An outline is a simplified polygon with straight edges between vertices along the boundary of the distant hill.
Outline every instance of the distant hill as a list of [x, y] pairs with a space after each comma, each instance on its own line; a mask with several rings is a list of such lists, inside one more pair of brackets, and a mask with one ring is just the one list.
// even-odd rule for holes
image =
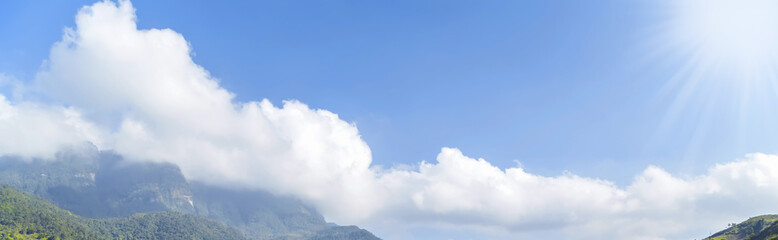
[[97, 239], [98, 235], [93, 231], [77, 217], [50, 204], [40, 199], [26, 195], [17, 190], [7, 186], [0, 186], [0, 239]]
[[359, 228], [355, 226], [338, 226], [325, 229], [318, 232], [313, 236], [308, 239], [311, 240], [335, 240], [333, 239], [342, 240], [356, 240], [379, 239], [369, 232]]
[[165, 212], [150, 214], [140, 214], [120, 219], [91, 219], [78, 216], [57, 207], [39, 198], [27, 195], [8, 186], [2, 185], [0, 189], [0, 239], [80, 239], [213, 239], [238, 240], [245, 239], [238, 230], [209, 219], [187, 214], [172, 212]]
[[78, 215], [91, 218], [126, 218], [135, 214], [168, 211], [198, 215], [209, 218], [240, 230], [248, 239], [276, 239], [293, 240], [316, 239], [324, 240], [379, 239], [368, 231], [354, 227], [343, 227], [329, 223], [313, 208], [294, 198], [278, 196], [262, 191], [233, 190], [186, 180], [176, 165], [164, 163], [143, 163], [127, 161], [117, 154], [95, 150], [91, 152], [59, 152], [56, 160], [50, 161], [35, 160], [25, 161], [11, 157], [0, 157], [0, 184], [6, 184], [49, 201], [59, 207]]
[[751, 238], [753, 240], [771, 240], [778, 239], [778, 221], [772, 223], [770, 226]]
[[303, 204], [298, 200], [286, 197], [278, 197], [266, 192], [256, 191], [244, 191], [225, 189], [194, 182], [189, 185], [194, 199], [193, 203], [195, 213], [224, 223], [242, 230], [249, 238], [264, 239], [306, 239], [320, 231], [331, 227], [316, 210]]
[[716, 233], [705, 239], [708, 240], [757, 240], [778, 239], [778, 215], [763, 215], [761, 216], [753, 217], [741, 223], [733, 225], [728, 228]]

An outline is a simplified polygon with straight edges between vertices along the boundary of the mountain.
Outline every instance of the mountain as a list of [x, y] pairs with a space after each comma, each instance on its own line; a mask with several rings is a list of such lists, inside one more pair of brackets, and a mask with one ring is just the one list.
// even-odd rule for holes
[[27, 195], [8, 186], [0, 186], [0, 239], [162, 239], [221, 239], [238, 240], [245, 239], [238, 230], [209, 219], [188, 214], [173, 212], [163, 212], [151, 214], [137, 214], [130, 217], [119, 219], [91, 219], [78, 216], [57, 207], [39, 198]]
[[222, 222], [240, 229], [249, 236], [256, 236], [263, 239], [299, 239], [313, 235], [318, 231], [330, 228], [322, 216], [314, 209], [303, 204], [299, 201], [288, 197], [278, 197], [266, 192], [256, 191], [242, 191], [225, 189], [194, 182], [189, 185], [193, 193], [195, 213]]
[[193, 213], [194, 209], [190, 203], [191, 197], [187, 182], [176, 166], [168, 164], [127, 163], [118, 155], [93, 151], [75, 151], [71, 152], [60, 152], [55, 161], [23, 161], [11, 158], [0, 159], [0, 184], [6, 184], [28, 193], [35, 195], [50, 201], [62, 208], [83, 216], [96, 218], [123, 217], [134, 214], [170, 210]]
[[334, 239], [343, 240], [354, 240], [375, 239], [379, 239], [369, 232], [359, 228], [355, 226], [338, 226], [336, 227], [332, 227], [321, 230], [311, 237], [310, 236], [309, 240], [330, 240]]
[[771, 240], [778, 239], [778, 222], [773, 222], [770, 226], [765, 229], [758, 234], [752, 237], [751, 239], [756, 240]]
[[778, 239], [778, 215], [763, 215], [750, 218], [742, 223], [732, 225], [726, 229], [714, 234], [707, 238], [704, 239], [709, 240], [755, 240]]
[[313, 208], [294, 198], [274, 195], [268, 192], [256, 190], [235, 190], [187, 180], [176, 165], [165, 163], [135, 162], [124, 160], [121, 156], [111, 152], [79, 149], [59, 152], [55, 160], [25, 160], [7, 156], [0, 158], [0, 184], [5, 184], [47, 200], [59, 207], [78, 215], [91, 218], [126, 218], [141, 213], [152, 213], [168, 211], [202, 216], [222, 223], [240, 230], [248, 239], [320, 239], [324, 240], [369, 239], [379, 239], [368, 231], [351, 226], [339, 226], [329, 223]]
[[97, 238], [97, 234], [92, 231], [75, 216], [44, 201], [24, 194], [8, 186], [0, 186], [0, 239], [46, 239], [51, 238], [58, 239], [93, 239]]
[[213, 239], [246, 239], [240, 231], [213, 220], [198, 216], [176, 212], [167, 211], [150, 214], [136, 214], [126, 218], [120, 219], [90, 219], [86, 220], [88, 226], [96, 232], [110, 239], [200, 239], [204, 240]]

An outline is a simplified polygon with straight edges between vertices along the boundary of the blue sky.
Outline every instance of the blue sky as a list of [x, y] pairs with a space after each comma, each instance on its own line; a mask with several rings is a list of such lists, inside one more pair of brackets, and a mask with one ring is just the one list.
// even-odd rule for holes
[[[513, 167], [518, 160], [527, 169], [548, 175], [557, 175], [566, 170], [582, 175], [605, 178], [621, 184], [628, 183], [634, 173], [651, 164], [663, 166], [674, 172], [695, 173], [716, 162], [737, 158], [751, 152], [775, 152], [776, 141], [764, 137], [761, 131], [751, 131], [737, 139], [734, 124], [725, 120], [712, 122], [704, 130], [706, 137], [693, 145], [694, 127], [702, 117], [697, 106], [689, 106], [679, 118], [663, 125], [673, 95], [659, 92], [678, 70], [678, 56], [658, 54], [651, 40], [664, 17], [662, 6], [648, 2], [599, 1], [595, 3], [572, 1], [555, 2], [479, 1], [394, 1], [390, 3], [380, 1], [311, 3], [302, 1], [218, 3], [214, 2], [136, 1], [139, 28], [170, 28], [184, 35], [194, 49], [194, 60], [205, 68], [242, 101], [266, 98], [276, 103], [288, 99], [297, 99], [314, 107], [333, 111], [347, 121], [356, 122], [365, 141], [372, 147], [375, 165], [413, 164], [421, 160], [432, 160], [441, 146], [457, 147], [473, 155], [483, 157], [499, 167]], [[73, 26], [73, 12], [91, 1], [37, 2], [4, 2], [0, 23], [0, 70], [23, 80], [32, 78], [54, 42], [60, 38], [63, 26]], [[719, 119], [733, 115], [730, 108], [706, 118]]]
[[[453, 147], [474, 158], [483, 158], [501, 170], [518, 166], [535, 175], [553, 177], [567, 174], [611, 181], [621, 188], [633, 187], [648, 166], [656, 166], [684, 180], [693, 179], [718, 164], [733, 161], [751, 153], [776, 153], [778, 142], [772, 135], [778, 130], [774, 101], [776, 85], [771, 72], [776, 62], [747, 47], [773, 39], [765, 19], [745, 19], [740, 15], [752, 5], [707, 9], [688, 0], [689, 6], [661, 1], [530, 1], [336, 1], [318, 2], [294, 1], [209, 2], [133, 0], [138, 29], [169, 28], [183, 36], [192, 48], [191, 59], [219, 80], [219, 86], [237, 95], [236, 102], [251, 102], [266, 98], [278, 107], [285, 100], [296, 99], [314, 109], [325, 109], [339, 115], [340, 120], [356, 123], [358, 131], [372, 153], [372, 165], [403, 169], [400, 165], [418, 165], [420, 161], [434, 162], [442, 147]], [[40, 66], [49, 57], [52, 44], [63, 39], [63, 27], [75, 28], [74, 14], [93, 1], [20, 1], [3, 3], [0, 18], [0, 72], [29, 86], [36, 82], [36, 73], [50, 71]], [[715, 19], [734, 19], [732, 26], [713, 21], [697, 12], [714, 14]]]

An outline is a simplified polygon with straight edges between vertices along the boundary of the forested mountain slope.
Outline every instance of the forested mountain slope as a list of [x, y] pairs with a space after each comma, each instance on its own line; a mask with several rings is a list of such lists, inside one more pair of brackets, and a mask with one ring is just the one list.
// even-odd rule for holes
[[234, 240], [245, 239], [237, 229], [231, 228], [215, 221], [193, 215], [173, 212], [164, 212], [149, 214], [138, 214], [130, 217], [118, 219], [91, 219], [78, 216], [57, 207], [39, 198], [27, 195], [4, 184], [0, 189], [0, 239], [162, 239], [224, 239]]
[[741, 223], [733, 225], [721, 231], [716, 233], [705, 239], [708, 240], [755, 240], [774, 239], [778, 238], [778, 215], [763, 215], [759, 216], [753, 217]]
[[[206, 217], [236, 228], [250, 239], [378, 239], [367, 231], [354, 227], [341, 227], [329, 223], [314, 209], [293, 198], [277, 196], [261, 191], [236, 190], [187, 181], [177, 166], [165, 163], [131, 162], [114, 153], [94, 150], [61, 151], [54, 160], [26, 160], [10, 157], [0, 158], [0, 184], [6, 184], [25, 192], [42, 198], [61, 208], [81, 216], [92, 218], [125, 218], [140, 213], [154, 213], [164, 211], [171, 211], [198, 215]], [[351, 236], [363, 236], [357, 238]]]

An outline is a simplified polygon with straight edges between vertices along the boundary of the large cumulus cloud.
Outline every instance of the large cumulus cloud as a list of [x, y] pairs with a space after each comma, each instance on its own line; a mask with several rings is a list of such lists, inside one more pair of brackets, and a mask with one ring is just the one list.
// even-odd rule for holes
[[80, 107], [86, 116], [100, 124], [109, 134], [110, 148], [134, 160], [164, 161], [178, 164], [187, 177], [216, 184], [268, 189], [276, 193], [296, 195], [313, 202], [325, 212], [338, 219], [360, 218], [372, 211], [372, 207], [353, 195], [359, 193], [371, 195], [368, 186], [374, 177], [368, 169], [371, 159], [369, 148], [361, 139], [355, 126], [339, 119], [337, 115], [324, 110], [314, 110], [297, 101], [286, 101], [280, 109], [267, 101], [241, 103], [233, 101], [233, 94], [219, 86], [218, 81], [190, 58], [190, 46], [181, 35], [169, 29], [137, 30], [134, 9], [129, 2], [123, 1], [117, 5], [111, 2], [101, 2], [81, 9], [76, 17], [76, 29], [66, 29], [62, 40], [53, 46], [47, 65], [35, 78], [34, 88], [62, 103]]
[[134, 8], [129, 1], [98, 3], [82, 8], [76, 16], [76, 28], [65, 30], [62, 40], [53, 45], [48, 60], [27, 89], [52, 100], [43, 104], [0, 98], [0, 155], [15, 155], [33, 158], [49, 158], [61, 148], [89, 141], [101, 149], [112, 149], [132, 160], [170, 162], [179, 165], [187, 178], [230, 187], [268, 190], [275, 193], [295, 196], [316, 206], [329, 220], [364, 225], [393, 237], [390, 233], [402, 228], [425, 227], [462, 228], [509, 238], [515, 234], [540, 232], [536, 237], [552, 233], [567, 239], [642, 239], [699, 237], [728, 223], [753, 214], [776, 211], [769, 203], [778, 200], [778, 157], [764, 154], [749, 155], [745, 159], [712, 167], [703, 175], [678, 177], [654, 165], [638, 174], [630, 185], [621, 187], [602, 179], [583, 177], [570, 173], [549, 177], [530, 173], [519, 167], [501, 169], [484, 160], [468, 157], [456, 148], [443, 148], [434, 162], [422, 162], [414, 169], [384, 169], [372, 166], [370, 147], [361, 139], [357, 127], [329, 111], [311, 108], [301, 102], [290, 100], [277, 107], [267, 100], [240, 102], [202, 67], [192, 61], [190, 47], [183, 36], [169, 29], [137, 29]]

